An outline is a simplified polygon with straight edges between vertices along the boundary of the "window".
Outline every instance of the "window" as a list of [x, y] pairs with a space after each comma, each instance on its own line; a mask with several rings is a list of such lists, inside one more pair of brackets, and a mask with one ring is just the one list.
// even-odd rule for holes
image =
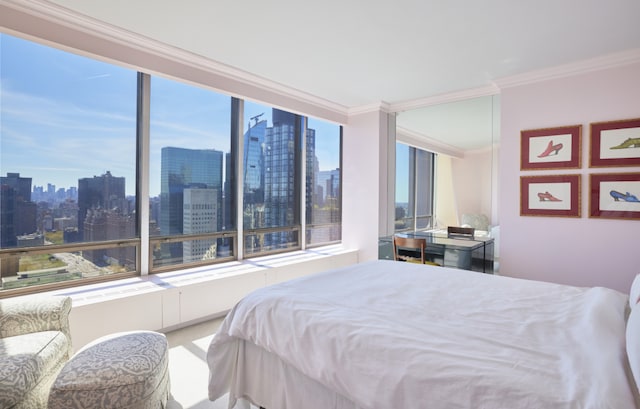
[[435, 154], [400, 143], [396, 143], [396, 199], [395, 222], [395, 231], [427, 229], [433, 227], [433, 203]]
[[234, 255], [233, 236], [219, 234], [235, 230], [235, 220], [231, 217], [234, 204], [233, 192], [231, 188], [229, 166], [225, 167], [225, 162], [231, 162], [231, 98], [205, 89], [154, 76], [151, 80], [150, 103], [150, 178], [149, 182], [151, 251], [152, 271], [169, 266], [206, 262], [220, 258], [228, 258]]
[[301, 140], [304, 121], [304, 117], [284, 111], [245, 101], [244, 108], [244, 117], [245, 131], [243, 137], [244, 148], [243, 153], [243, 217], [244, 239], [244, 255], [248, 256], [269, 252], [300, 248], [300, 170]]
[[[0, 250], [3, 256], [0, 262], [1, 289], [8, 289], [94, 277], [101, 277], [137, 271], [139, 247], [136, 202], [136, 72], [72, 54], [6, 35], [0, 35], [1, 70], [0, 177], [0, 212], [2, 216], [0, 232]], [[24, 248], [32, 249], [25, 254]]]
[[335, 242], [341, 239], [341, 126], [217, 93], [204, 87], [137, 72], [0, 33], [0, 117], [0, 295], [38, 291], [243, 258]]
[[317, 245], [340, 241], [341, 237], [341, 155], [341, 127], [318, 119], [309, 118], [306, 136], [306, 241], [307, 245]]

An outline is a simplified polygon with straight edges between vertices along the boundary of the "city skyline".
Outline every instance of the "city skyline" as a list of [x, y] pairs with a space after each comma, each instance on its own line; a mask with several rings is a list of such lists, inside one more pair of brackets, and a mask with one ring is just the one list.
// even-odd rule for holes
[[[58, 50], [0, 33], [3, 54], [0, 90], [3, 120], [0, 129], [0, 174], [15, 173], [32, 178], [32, 186], [56, 185], [56, 189], [77, 188], [79, 179], [101, 175], [108, 171], [127, 180], [126, 196], [135, 196], [136, 126], [136, 101], [137, 75], [135, 71]], [[160, 196], [160, 149], [169, 146], [229, 151], [230, 135], [230, 97], [208, 90], [153, 76], [152, 81], [150, 173], [150, 197]], [[322, 134], [335, 135], [338, 125], [310, 118], [308, 127], [316, 130], [316, 154], [321, 170], [331, 170], [339, 167], [335, 138], [322, 138]], [[246, 100], [244, 124], [245, 130], [251, 117], [269, 111], [269, 107]]]

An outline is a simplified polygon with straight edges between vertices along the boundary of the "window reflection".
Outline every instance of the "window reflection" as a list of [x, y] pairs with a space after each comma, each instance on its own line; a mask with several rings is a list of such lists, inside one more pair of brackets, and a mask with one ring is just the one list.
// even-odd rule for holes
[[400, 143], [396, 143], [396, 198], [395, 221], [395, 231], [426, 229], [433, 227], [433, 185], [435, 154]]

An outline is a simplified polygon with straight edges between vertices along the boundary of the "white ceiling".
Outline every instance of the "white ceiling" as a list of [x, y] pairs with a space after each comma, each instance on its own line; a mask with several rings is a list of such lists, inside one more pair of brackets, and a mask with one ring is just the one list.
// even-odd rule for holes
[[198, 54], [219, 62], [350, 108], [383, 102], [393, 104], [491, 84], [492, 80], [640, 47], [640, 0], [543, 0], [529, 1], [507, 0], [397, 0], [393, 1], [357, 0], [328, 0], [318, 1], [284, 0], [257, 1], [253, 0], [112, 0], [106, 1], [52, 0], [57, 4], [125, 29]]

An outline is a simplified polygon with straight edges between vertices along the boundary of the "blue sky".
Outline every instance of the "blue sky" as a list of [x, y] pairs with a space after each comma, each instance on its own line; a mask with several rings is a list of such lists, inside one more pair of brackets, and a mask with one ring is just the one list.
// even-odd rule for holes
[[407, 203], [409, 195], [408, 189], [409, 175], [409, 147], [408, 145], [396, 143], [396, 200], [395, 198], [396, 203]]
[[[136, 90], [137, 75], [135, 71], [61, 51], [0, 33], [0, 173], [17, 172], [24, 177], [31, 177], [34, 185], [46, 187], [47, 183], [55, 184], [57, 188], [77, 186], [77, 179], [102, 174], [109, 170], [114, 176], [125, 177], [127, 194], [134, 194], [136, 147]], [[165, 146], [189, 147], [195, 149], [216, 149], [229, 152], [229, 133], [230, 97], [204, 89], [152, 76], [151, 114], [150, 189], [151, 197], [159, 194], [160, 176], [160, 149]], [[339, 168], [338, 147], [338, 125], [310, 118], [309, 127], [316, 129], [316, 153], [322, 170]], [[269, 116], [271, 108], [251, 103], [245, 103], [245, 127], [249, 117], [264, 112]]]

